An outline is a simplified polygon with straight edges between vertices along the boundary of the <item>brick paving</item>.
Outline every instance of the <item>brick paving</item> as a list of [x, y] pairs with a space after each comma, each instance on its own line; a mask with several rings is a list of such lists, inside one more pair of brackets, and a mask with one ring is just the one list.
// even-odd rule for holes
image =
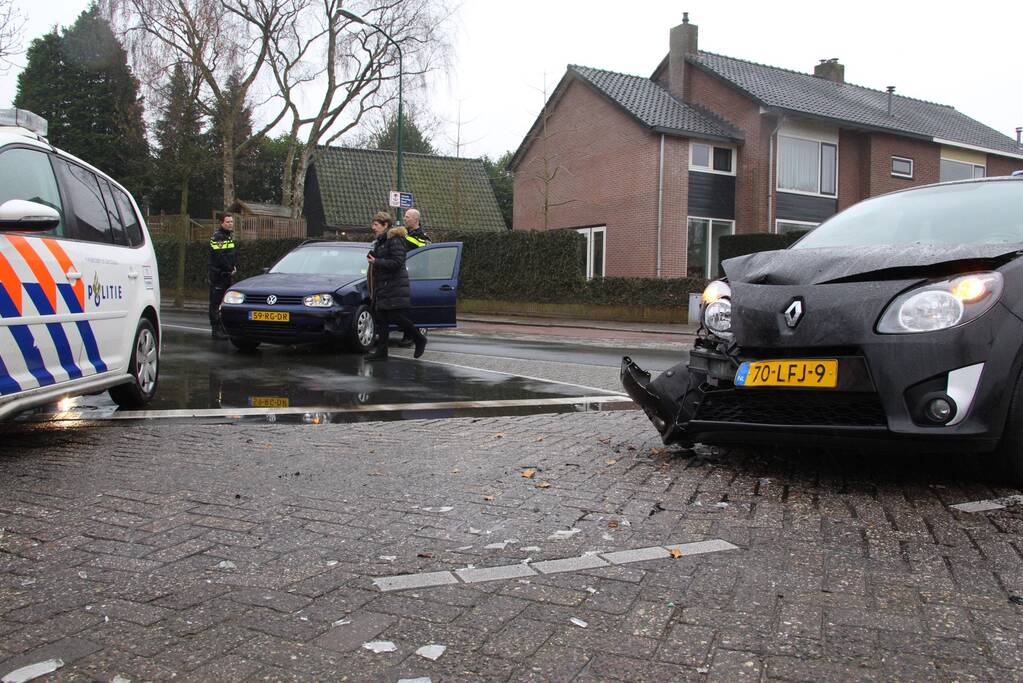
[[[949, 505], [1012, 496], [1020, 491], [991, 484], [977, 459], [761, 450], [664, 450], [640, 412], [614, 412], [308, 426], [139, 424], [55, 429], [5, 424], [0, 438], [0, 676], [27, 664], [58, 657], [66, 664], [48, 679], [65, 681], [158, 680], [208, 681], [375, 680], [428, 677], [435, 681], [834, 681], [863, 680], [1017, 681], [1023, 678], [1023, 605], [1023, 520], [1021, 505], [967, 514]], [[616, 565], [579, 561], [579, 570], [511, 578], [382, 592], [373, 579], [440, 571], [481, 577], [488, 568], [617, 552], [720, 538], [740, 549]], [[427, 644], [447, 647], [435, 662], [415, 654]], [[394, 652], [373, 653], [362, 645], [377, 640], [394, 642]]]

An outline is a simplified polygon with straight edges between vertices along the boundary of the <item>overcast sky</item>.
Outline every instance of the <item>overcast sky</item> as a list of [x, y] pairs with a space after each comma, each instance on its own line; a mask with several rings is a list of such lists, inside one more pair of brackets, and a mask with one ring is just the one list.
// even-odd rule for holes
[[[630, 2], [599, 0], [463, 0], [451, 26], [456, 50], [451, 72], [434, 77], [426, 103], [442, 124], [433, 141], [441, 152], [454, 154], [459, 105], [461, 109], [461, 156], [497, 155], [516, 148], [541, 109], [544, 83], [552, 90], [570, 63], [648, 76], [667, 52], [669, 28], [681, 22], [683, 9], [698, 26], [700, 49], [808, 73], [821, 58], [837, 57], [845, 66], [846, 81], [880, 90], [894, 84], [899, 94], [947, 104], [1013, 138], [1015, 127], [1023, 125], [1023, 58], [1020, 46], [1023, 4], [978, 0], [969, 3], [862, 0], [858, 3], [720, 1], [716, 0], [637, 0]], [[57, 24], [67, 27], [88, 4], [88, 0], [15, 0], [29, 18], [25, 43]], [[10, 105], [23, 57], [0, 78], [0, 107]]]

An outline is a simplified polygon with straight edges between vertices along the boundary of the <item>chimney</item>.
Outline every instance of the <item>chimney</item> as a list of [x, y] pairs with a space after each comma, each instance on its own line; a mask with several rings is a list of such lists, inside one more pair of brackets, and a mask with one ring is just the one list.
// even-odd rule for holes
[[689, 23], [688, 12], [683, 12], [683, 23], [671, 29], [669, 42], [668, 77], [669, 91], [680, 100], [684, 99], [686, 67], [685, 58], [687, 54], [696, 54], [698, 50], [698, 26]]
[[829, 59], [822, 59], [819, 64], [814, 67], [814, 76], [832, 81], [840, 84], [844, 83], [844, 65], [840, 64], [837, 57]]
[[1018, 127], [1015, 129], [1016, 135], [1016, 141], [1017, 145], [1021, 144], [1021, 134], [1023, 134], [1023, 127]]
[[893, 101], [893, 97], [895, 90], [895, 86], [887, 86], [886, 90], [888, 95], [887, 102], [887, 113], [889, 117], [892, 116]]

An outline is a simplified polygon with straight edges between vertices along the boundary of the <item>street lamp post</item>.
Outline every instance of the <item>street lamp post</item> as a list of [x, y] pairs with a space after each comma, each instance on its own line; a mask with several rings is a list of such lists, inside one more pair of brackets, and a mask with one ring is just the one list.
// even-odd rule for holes
[[[379, 32], [397, 49], [399, 60], [398, 108], [397, 131], [397, 189], [400, 193], [403, 189], [402, 163], [403, 159], [403, 101], [402, 97], [403, 87], [403, 55], [401, 45], [379, 26], [367, 21], [362, 17], [342, 8], [340, 14], [351, 21], [365, 25]], [[397, 209], [398, 223], [403, 219], [404, 209], [400, 205]]]

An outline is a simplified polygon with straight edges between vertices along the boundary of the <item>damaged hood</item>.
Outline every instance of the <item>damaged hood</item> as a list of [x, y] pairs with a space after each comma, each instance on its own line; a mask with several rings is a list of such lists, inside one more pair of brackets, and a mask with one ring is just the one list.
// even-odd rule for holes
[[930, 245], [849, 247], [810, 249], [790, 249], [756, 253], [725, 260], [722, 265], [729, 282], [770, 285], [806, 285], [939, 276], [974, 270], [994, 269], [1023, 253], [1023, 245], [971, 245], [937, 246]]

